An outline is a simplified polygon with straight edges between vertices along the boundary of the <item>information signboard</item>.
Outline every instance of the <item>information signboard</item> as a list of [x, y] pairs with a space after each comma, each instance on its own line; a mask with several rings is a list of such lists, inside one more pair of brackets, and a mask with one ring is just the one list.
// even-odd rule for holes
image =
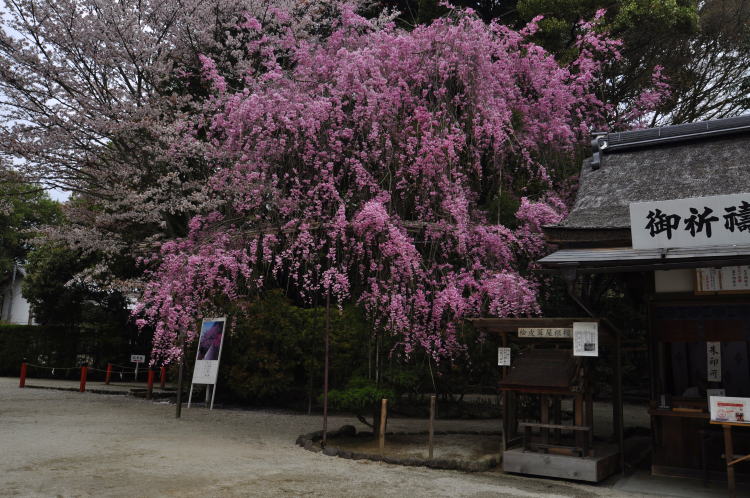
[[192, 403], [193, 384], [202, 384], [207, 385], [206, 392], [206, 401], [208, 405], [209, 386], [211, 386], [210, 408], [212, 409], [214, 400], [219, 364], [222, 350], [225, 331], [226, 317], [208, 318], [203, 320], [199, 337], [195, 363], [188, 401], [188, 409]]
[[215, 384], [218, 374], [218, 370], [223, 342], [226, 317], [220, 318], [203, 319], [199, 338], [195, 364], [192, 381], [193, 384]]

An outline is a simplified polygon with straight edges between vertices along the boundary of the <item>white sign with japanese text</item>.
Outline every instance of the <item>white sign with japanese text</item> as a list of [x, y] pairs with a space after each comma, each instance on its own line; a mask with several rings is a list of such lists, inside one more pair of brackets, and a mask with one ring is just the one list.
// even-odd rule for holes
[[710, 382], [721, 382], [721, 372], [722, 368], [721, 363], [721, 342], [707, 342], [707, 380]]
[[750, 423], [747, 418], [750, 413], [748, 410], [750, 407], [750, 398], [730, 397], [710, 396], [710, 416], [712, 421], [717, 422], [746, 423]]
[[498, 366], [511, 366], [511, 349], [507, 347], [498, 347]]
[[750, 290], [750, 266], [745, 265], [741, 266], [730, 266], [719, 268], [696, 268], [697, 280], [696, 292], [722, 292], [745, 291]]
[[750, 194], [733, 194], [716, 196], [629, 203], [633, 249], [682, 248], [712, 246], [750, 245]]
[[145, 355], [131, 355], [131, 360], [129, 360], [133, 363], [144, 363], [145, 361]]
[[574, 322], [573, 327], [573, 356], [598, 356], [598, 322]]
[[573, 330], [572, 328], [526, 328], [518, 328], [518, 338], [571, 338]]

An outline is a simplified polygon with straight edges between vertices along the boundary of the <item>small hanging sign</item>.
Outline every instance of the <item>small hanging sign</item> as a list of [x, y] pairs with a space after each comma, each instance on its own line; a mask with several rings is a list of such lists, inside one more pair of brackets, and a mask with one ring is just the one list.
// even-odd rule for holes
[[527, 327], [518, 329], [518, 338], [571, 338], [573, 330], [572, 328], [531, 328]]
[[598, 322], [574, 322], [573, 327], [573, 356], [590, 356], [594, 357], [598, 356]]
[[511, 348], [507, 347], [498, 347], [498, 366], [511, 366]]
[[721, 342], [707, 342], [707, 380], [710, 382], [721, 382], [721, 372], [722, 368], [721, 363]]

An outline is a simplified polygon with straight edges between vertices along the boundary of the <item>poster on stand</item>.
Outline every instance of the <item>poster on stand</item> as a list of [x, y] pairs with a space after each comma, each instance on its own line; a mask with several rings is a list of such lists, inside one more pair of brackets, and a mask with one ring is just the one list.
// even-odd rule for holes
[[203, 320], [199, 337], [195, 365], [192, 380], [192, 384], [216, 384], [225, 330], [226, 317], [219, 318], [208, 318]]
[[590, 356], [594, 357], [598, 356], [598, 322], [574, 322], [573, 327], [573, 356]]
[[749, 416], [750, 418], [750, 398], [732, 397], [710, 396], [710, 416], [712, 422], [727, 423], [745, 423], [750, 424]]

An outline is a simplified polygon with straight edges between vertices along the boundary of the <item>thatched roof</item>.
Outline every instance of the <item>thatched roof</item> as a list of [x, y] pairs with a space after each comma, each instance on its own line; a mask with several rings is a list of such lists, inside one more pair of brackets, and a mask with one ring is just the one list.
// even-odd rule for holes
[[750, 115], [728, 120], [720, 120], [605, 135], [596, 139], [600, 145], [606, 142], [607, 147], [601, 147], [598, 155], [583, 162], [580, 178], [580, 186], [574, 206], [569, 216], [556, 226], [544, 227], [549, 240], [561, 242], [598, 241], [629, 245], [629, 203], [750, 192]]

